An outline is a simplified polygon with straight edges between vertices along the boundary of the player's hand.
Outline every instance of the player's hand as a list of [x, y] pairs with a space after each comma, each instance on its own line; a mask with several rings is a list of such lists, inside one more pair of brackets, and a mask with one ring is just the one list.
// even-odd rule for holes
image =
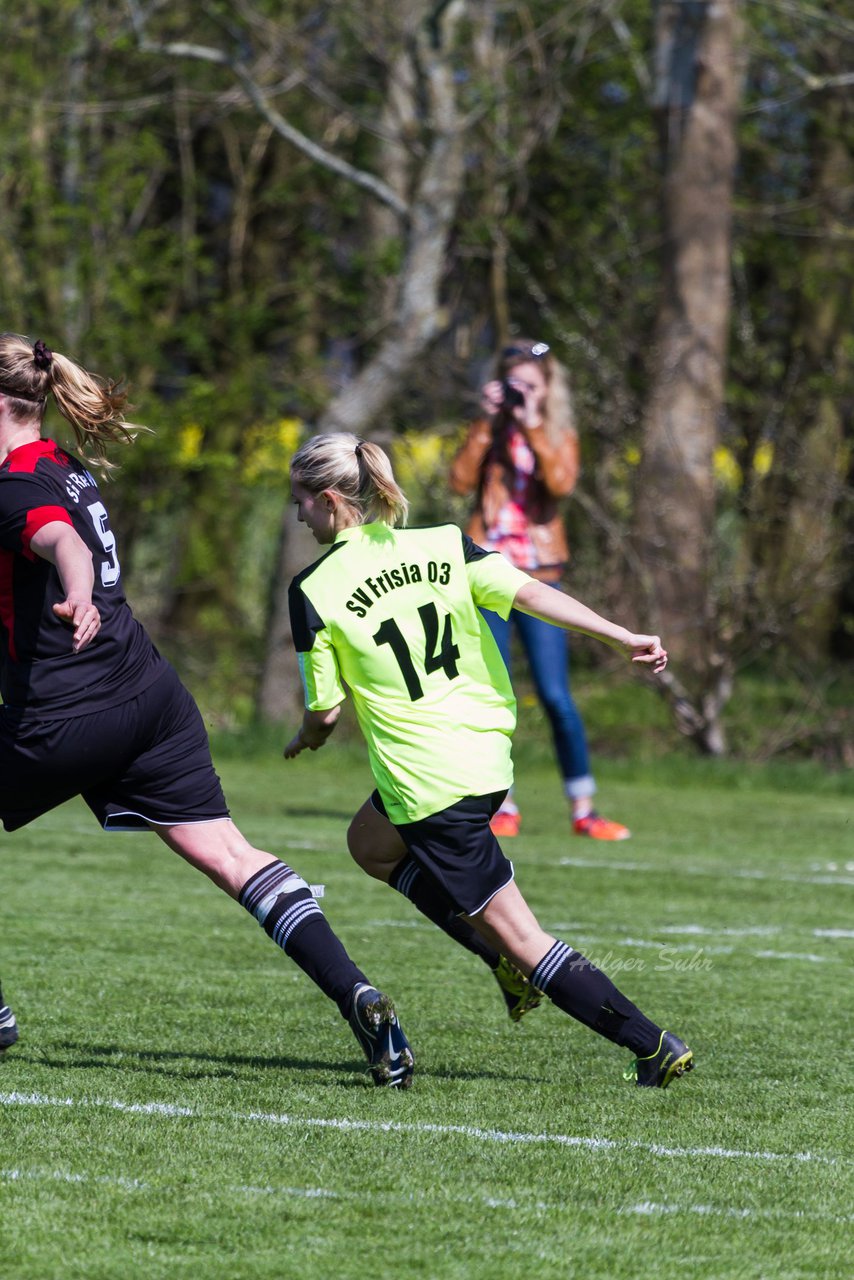
[[302, 726], [295, 736], [284, 748], [283, 755], [285, 759], [293, 759], [306, 749], [313, 751], [317, 750], [324, 745], [325, 738], [314, 742], [308, 741], [305, 736], [304, 730]]
[[657, 674], [665, 669], [668, 659], [667, 651], [663, 647], [658, 636], [641, 635], [629, 633], [625, 646], [629, 649], [631, 656], [631, 661], [652, 665], [653, 672]]
[[100, 630], [101, 622], [100, 614], [96, 606], [90, 601], [77, 601], [70, 598], [53, 606], [55, 616], [72, 627], [72, 651], [76, 653], [88, 646], [95, 638]]
[[481, 407], [486, 416], [491, 417], [498, 413], [504, 403], [504, 390], [500, 380], [492, 380], [482, 388], [481, 397]]
[[543, 418], [536, 392], [529, 384], [520, 378], [514, 378], [512, 372], [506, 381], [508, 386], [521, 396], [522, 403], [513, 404], [512, 415], [516, 422], [528, 433], [539, 431], [543, 425]]
[[284, 748], [283, 755], [285, 759], [293, 759], [300, 754], [303, 750], [307, 749], [307, 744], [303, 740], [301, 728], [288, 744]]

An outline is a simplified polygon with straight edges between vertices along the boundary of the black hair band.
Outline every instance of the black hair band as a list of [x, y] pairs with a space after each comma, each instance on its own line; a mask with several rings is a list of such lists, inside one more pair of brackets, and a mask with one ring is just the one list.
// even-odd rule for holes
[[38, 340], [34, 345], [34, 362], [37, 368], [43, 371], [47, 371], [51, 368], [53, 361], [53, 353], [42, 340]]

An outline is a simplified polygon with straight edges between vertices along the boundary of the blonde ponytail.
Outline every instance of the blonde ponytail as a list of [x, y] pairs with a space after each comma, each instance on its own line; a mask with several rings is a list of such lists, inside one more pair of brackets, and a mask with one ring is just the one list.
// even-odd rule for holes
[[360, 491], [364, 496], [367, 519], [384, 523], [392, 526], [405, 525], [409, 506], [407, 498], [396, 482], [390, 460], [381, 446], [369, 441], [360, 441], [354, 449], [360, 472]]
[[48, 395], [52, 395], [60, 413], [70, 424], [79, 448], [87, 461], [107, 469], [113, 465], [106, 457], [107, 447], [114, 443], [130, 443], [137, 432], [147, 428], [125, 421], [124, 412], [127, 405], [127, 395], [117, 382], [105, 380], [87, 371], [66, 356], [50, 351], [42, 341], [34, 343], [20, 334], [0, 334], [0, 391], [8, 397], [13, 415], [24, 422], [38, 415], [39, 423], [43, 419]]
[[377, 521], [392, 526], [404, 526], [408, 512], [408, 500], [396, 482], [390, 460], [380, 446], [349, 433], [316, 435], [298, 450], [291, 461], [291, 475], [314, 495], [329, 489], [338, 493], [353, 511], [359, 524]]

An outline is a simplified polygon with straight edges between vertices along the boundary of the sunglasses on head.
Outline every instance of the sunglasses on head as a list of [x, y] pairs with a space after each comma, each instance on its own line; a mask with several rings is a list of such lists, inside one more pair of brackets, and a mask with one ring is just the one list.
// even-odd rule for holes
[[501, 355], [502, 360], [520, 356], [527, 358], [537, 359], [542, 358], [548, 354], [550, 350], [549, 344], [542, 342], [535, 342], [537, 343], [522, 345], [511, 345], [503, 349]]

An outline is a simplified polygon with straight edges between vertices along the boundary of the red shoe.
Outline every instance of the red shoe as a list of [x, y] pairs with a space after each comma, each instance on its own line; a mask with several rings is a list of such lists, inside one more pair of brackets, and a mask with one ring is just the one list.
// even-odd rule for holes
[[600, 816], [594, 811], [582, 818], [576, 819], [572, 823], [575, 834], [606, 841], [621, 841], [630, 838], [631, 833], [629, 829], [623, 825]]
[[521, 816], [518, 810], [513, 810], [501, 808], [495, 814], [490, 822], [490, 827], [495, 837], [513, 837], [518, 836], [521, 823]]

